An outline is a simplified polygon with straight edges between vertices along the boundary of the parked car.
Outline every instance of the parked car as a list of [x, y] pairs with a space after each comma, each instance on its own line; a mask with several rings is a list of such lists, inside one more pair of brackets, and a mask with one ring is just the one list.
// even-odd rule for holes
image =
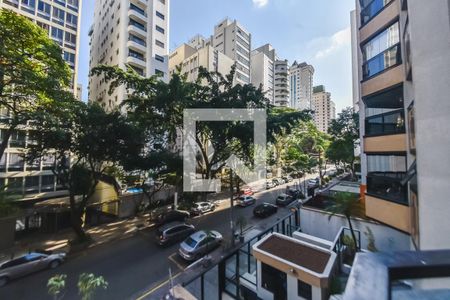
[[248, 196], [252, 196], [254, 194], [254, 190], [253, 192], [252, 188], [248, 187], [245, 188], [240, 191], [240, 196], [243, 195]]
[[287, 183], [286, 182], [282, 177], [278, 177], [280, 178], [277, 178], [277, 182], [278, 181], [280, 185], [283, 184]]
[[282, 184], [285, 182], [280, 178], [274, 178], [273, 181], [276, 185], [277, 186]]
[[62, 252], [56, 253], [47, 252], [47, 253], [33, 252], [17, 258], [7, 261], [0, 265], [0, 286], [6, 285], [10, 280], [14, 279], [48, 268], [53, 269], [57, 267], [65, 261], [66, 254]]
[[199, 203], [194, 203], [193, 207], [191, 209], [191, 214], [194, 215], [199, 215], [203, 214], [207, 212], [214, 211], [216, 207], [216, 205], [212, 202], [197, 202]]
[[273, 180], [267, 180], [266, 183], [266, 189], [270, 189], [276, 186], [276, 185]]
[[280, 185], [280, 184], [276, 178], [275, 178], [271, 180], [273, 181], [272, 182], [274, 186], [275, 187], [279, 185]]
[[180, 244], [179, 253], [181, 257], [188, 261], [192, 261], [196, 260], [200, 258], [204, 255], [210, 252], [214, 249], [220, 245], [223, 239], [222, 235], [216, 231], [210, 231], [209, 234], [205, 231], [201, 230], [192, 234], [187, 238]]
[[308, 186], [318, 186], [319, 184], [319, 178], [314, 178], [316, 179], [309, 179], [308, 182]]
[[303, 192], [301, 190], [297, 189], [289, 189], [287, 192], [287, 194], [295, 199], [303, 199], [305, 198]]
[[168, 223], [177, 221], [180, 222], [184, 222], [190, 217], [190, 213], [186, 211], [178, 210], [167, 210], [169, 211], [164, 211], [152, 216], [151, 221], [155, 222], [157, 226], [160, 226]]
[[254, 208], [253, 213], [255, 217], [257, 217], [264, 218], [276, 213], [278, 208], [276, 205], [269, 203], [265, 202], [263, 203], [258, 205]]
[[293, 202], [294, 200], [294, 198], [293, 197], [283, 193], [278, 196], [276, 200], [276, 204], [280, 206], [286, 206]]
[[171, 244], [183, 240], [195, 232], [195, 228], [193, 225], [182, 223], [176, 222], [174, 223], [170, 223], [160, 227], [156, 231], [156, 240], [159, 245], [163, 246]]
[[240, 196], [235, 202], [236, 205], [238, 206], [245, 207], [256, 203], [256, 199], [254, 197], [250, 196]]
[[292, 182], [293, 180], [293, 178], [289, 175], [285, 175], [287, 176], [283, 176], [282, 179], [283, 179], [285, 183]]

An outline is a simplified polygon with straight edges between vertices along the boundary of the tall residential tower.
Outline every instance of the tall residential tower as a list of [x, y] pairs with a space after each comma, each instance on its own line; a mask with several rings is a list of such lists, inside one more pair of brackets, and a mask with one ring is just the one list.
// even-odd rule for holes
[[301, 63], [297, 63], [297, 61], [295, 61], [289, 69], [290, 87], [290, 107], [299, 110], [314, 110], [314, 103], [312, 98], [313, 88], [313, 80], [314, 70], [313, 66], [309, 65], [305, 62]]
[[313, 101], [315, 109], [314, 114], [314, 121], [317, 128], [321, 131], [327, 133], [332, 120], [336, 118], [335, 104], [331, 99], [331, 93], [325, 91], [325, 86], [321, 85], [313, 88]]
[[[138, 0], [97, 0], [95, 6], [94, 21], [90, 31], [90, 68], [103, 64], [114, 66], [118, 66], [123, 69], [129, 67], [143, 77], [149, 77], [158, 73], [164, 80], [168, 80], [169, 26], [169, 8], [170, 0], [148, 0], [144, 1]], [[119, 87], [110, 96], [108, 92], [109, 84], [100, 76], [91, 76], [89, 82], [89, 100], [98, 102], [103, 107], [108, 110], [114, 109], [128, 96], [124, 86]]]

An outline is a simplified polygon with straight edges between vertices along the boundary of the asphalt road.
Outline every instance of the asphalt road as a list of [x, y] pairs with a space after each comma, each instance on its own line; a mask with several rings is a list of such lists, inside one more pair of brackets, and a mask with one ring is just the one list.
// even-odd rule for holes
[[[46, 285], [49, 278], [56, 274], [67, 274], [66, 291], [63, 299], [78, 299], [76, 284], [78, 276], [82, 273], [92, 273], [103, 276], [109, 284], [107, 290], [97, 292], [94, 299], [126, 299], [135, 293], [152, 285], [154, 287], [167, 280], [170, 266], [173, 275], [179, 273], [188, 265], [177, 254], [178, 244], [165, 248], [159, 247], [154, 241], [155, 236], [154, 229], [144, 229], [132, 237], [108, 243], [88, 250], [75, 257], [71, 258], [57, 269], [42, 271], [11, 282], [4, 287], [0, 288], [0, 300], [37, 299], [52, 299], [47, 293]], [[229, 201], [225, 201], [220, 204], [220, 209], [192, 219], [189, 221], [199, 229], [217, 230], [225, 236], [231, 236]], [[262, 227], [274, 223], [276, 219], [288, 214], [288, 208], [280, 208], [277, 214], [262, 220], [253, 217], [252, 213], [254, 205], [245, 208], [235, 207], [234, 212], [234, 218], [243, 215], [247, 217], [248, 226]], [[274, 203], [276, 196], [284, 191], [287, 185], [293, 186], [292, 182], [255, 195], [256, 203], [265, 202]]]

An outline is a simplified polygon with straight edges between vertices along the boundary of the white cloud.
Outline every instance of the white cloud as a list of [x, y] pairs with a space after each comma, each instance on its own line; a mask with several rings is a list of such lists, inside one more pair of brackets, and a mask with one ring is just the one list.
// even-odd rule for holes
[[254, 5], [259, 8], [266, 6], [268, 4], [269, 0], [252, 0]]
[[331, 37], [323, 38], [321, 39], [320, 44], [325, 45], [321, 49], [316, 52], [315, 57], [316, 59], [320, 59], [328, 56], [334, 52], [337, 51], [351, 43], [351, 36], [350, 27], [348, 27], [335, 33]]

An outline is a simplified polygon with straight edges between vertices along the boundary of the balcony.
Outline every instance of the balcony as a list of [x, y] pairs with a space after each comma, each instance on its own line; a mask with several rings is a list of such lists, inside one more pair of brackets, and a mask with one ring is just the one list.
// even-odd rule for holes
[[405, 132], [400, 134], [394, 134], [378, 136], [364, 137], [364, 153], [376, 153], [397, 152], [406, 152], [407, 150], [406, 140], [406, 136]]
[[147, 31], [146, 27], [142, 24], [132, 19], [130, 19], [128, 29], [129, 33], [131, 33], [140, 37], [144, 39], [146, 39], [147, 35]]
[[407, 194], [407, 188], [406, 184], [401, 181], [406, 177], [406, 173], [402, 172], [372, 172], [368, 173], [367, 180], [367, 194], [390, 201], [398, 203], [404, 205], [408, 205]]
[[134, 39], [131, 37], [129, 37], [127, 44], [127, 46], [131, 49], [136, 51], [140, 51], [145, 53], [146, 51], [147, 50], [145, 41], [140, 40], [138, 39]]
[[385, 5], [383, 9], [379, 11], [375, 14], [360, 28], [359, 33], [360, 41], [364, 42], [365, 41], [372, 36], [382, 28], [393, 21], [393, 20], [399, 16], [400, 10], [397, 0], [392, 0], [391, 3]]
[[376, 136], [383, 135], [400, 134], [405, 133], [404, 109], [400, 109], [386, 113], [377, 115], [366, 118], [365, 123], [365, 136]]
[[145, 68], [147, 63], [139, 58], [131, 56], [128, 56], [126, 62], [132, 66], [135, 66], [141, 68]]
[[400, 42], [375, 56], [370, 59], [363, 64], [363, 79], [365, 80], [369, 79], [374, 76], [391, 67], [398, 65], [402, 63], [400, 47]]
[[128, 9], [128, 15], [130, 18], [140, 22], [147, 22], [147, 16], [143, 14], [135, 9], [132, 9], [131, 6], [129, 11]]
[[373, 196], [367, 194], [365, 197], [365, 210], [366, 216], [373, 219], [397, 229], [407, 233], [411, 233], [411, 208], [408, 206], [389, 201]]

